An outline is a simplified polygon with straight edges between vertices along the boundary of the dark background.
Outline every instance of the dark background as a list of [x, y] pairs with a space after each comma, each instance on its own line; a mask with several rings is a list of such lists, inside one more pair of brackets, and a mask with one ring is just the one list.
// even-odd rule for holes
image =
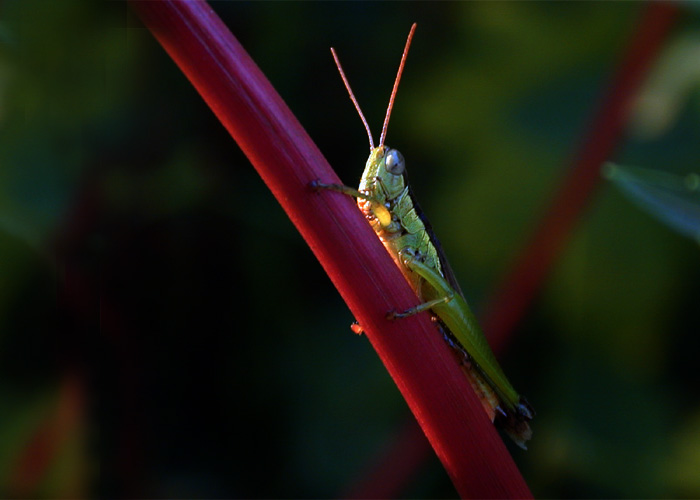
[[[0, 496], [275, 497], [330, 497], [347, 489], [412, 416], [367, 341], [348, 330], [353, 318], [307, 247], [224, 128], [124, 2], [59, 1], [0, 1]], [[358, 182], [369, 145], [335, 68], [328, 47], [334, 46], [377, 138], [404, 42], [412, 21], [418, 25], [386, 141], [404, 154], [416, 194], [439, 236], [467, 296], [477, 312], [520, 251], [561, 178], [644, 7], [636, 2], [283, 2], [213, 2], [213, 7], [263, 70], [345, 182]], [[539, 497], [641, 497], [700, 496], [700, 400], [698, 305], [700, 297], [700, 253], [697, 243], [678, 235], [633, 205], [613, 185], [603, 182], [504, 357], [505, 372], [538, 411], [529, 452], [512, 451], [533, 493]], [[660, 64], [655, 73], [677, 104], [645, 113], [641, 107], [614, 161], [682, 174], [697, 171], [700, 152], [700, 77]], [[436, 458], [430, 457], [401, 494], [410, 497], [447, 497], [457, 495]], [[680, 45], [700, 46], [699, 10], [684, 10], [661, 56], [669, 59]]]

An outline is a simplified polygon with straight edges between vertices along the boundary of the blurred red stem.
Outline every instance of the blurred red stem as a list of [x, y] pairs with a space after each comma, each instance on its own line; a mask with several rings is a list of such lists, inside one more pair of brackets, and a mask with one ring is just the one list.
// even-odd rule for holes
[[131, 5], [234, 138], [275, 196], [319, 260], [355, 316], [406, 400], [462, 497], [531, 497], [525, 483], [446, 344], [425, 314], [398, 321], [385, 320], [387, 311], [416, 305], [417, 298], [351, 199], [338, 193], [315, 192], [309, 187], [310, 181], [339, 182], [338, 178], [291, 112], [246, 52], [206, 3], [191, 1], [152, 1], [132, 0]]
[[653, 2], [647, 5], [613, 79], [592, 120], [591, 125], [572, 160], [572, 165], [553, 197], [549, 206], [525, 247], [518, 254], [512, 269], [495, 289], [484, 314], [483, 327], [496, 353], [504, 348], [518, 323], [522, 318], [539, 291], [601, 180], [600, 169], [602, 163], [610, 158], [621, 141], [633, 102], [647, 72], [666, 39], [678, 12], [678, 5], [674, 2]]
[[37, 428], [26, 446], [22, 449], [9, 474], [5, 492], [9, 496], [23, 498], [28, 498], [40, 496], [42, 483], [46, 478], [47, 473], [56, 461], [67, 441], [71, 438], [75, 438], [76, 430], [84, 425], [83, 419], [85, 410], [84, 397], [85, 390], [81, 376], [74, 373], [65, 373], [61, 381], [56, 405]]

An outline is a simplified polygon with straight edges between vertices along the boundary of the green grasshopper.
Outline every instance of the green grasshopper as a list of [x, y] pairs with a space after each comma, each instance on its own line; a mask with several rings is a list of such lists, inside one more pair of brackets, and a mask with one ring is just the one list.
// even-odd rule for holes
[[358, 189], [342, 185], [313, 182], [315, 188], [334, 190], [355, 197], [359, 207], [423, 303], [402, 313], [390, 312], [388, 318], [401, 318], [424, 311], [429, 311], [446, 340], [456, 353], [465, 372], [492, 421], [498, 422], [517, 444], [523, 448], [532, 435], [528, 422], [533, 418], [534, 412], [525, 399], [516, 392], [504, 374], [465, 299], [431, 226], [414, 199], [412, 191], [407, 182], [404, 159], [400, 152], [384, 145], [387, 128], [395, 97], [416, 24], [414, 24], [409, 34], [390, 98], [379, 144], [375, 147], [369, 126], [351, 89], [334, 49], [331, 51], [342, 79], [368, 134], [370, 146], [370, 154]]

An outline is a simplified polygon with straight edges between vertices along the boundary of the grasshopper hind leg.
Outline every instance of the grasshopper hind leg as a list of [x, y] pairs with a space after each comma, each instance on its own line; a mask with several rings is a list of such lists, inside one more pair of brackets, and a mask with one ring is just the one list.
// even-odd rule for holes
[[[430, 278], [435, 279], [436, 271], [432, 270], [417, 256], [415, 250], [407, 247], [399, 251], [399, 256], [405, 267], [410, 271], [422, 277], [428, 285], [432, 285]], [[423, 303], [399, 313], [392, 311], [387, 314], [388, 319], [404, 318], [431, 309], [436, 306], [450, 302], [453, 298], [455, 292], [449, 288], [446, 294], [434, 299], [428, 300]]]
[[434, 306], [449, 302], [452, 298], [451, 294], [443, 297], [425, 302], [414, 307], [408, 309], [402, 312], [390, 311], [386, 317], [391, 320], [403, 318], [408, 317], [421, 312], [432, 309]]

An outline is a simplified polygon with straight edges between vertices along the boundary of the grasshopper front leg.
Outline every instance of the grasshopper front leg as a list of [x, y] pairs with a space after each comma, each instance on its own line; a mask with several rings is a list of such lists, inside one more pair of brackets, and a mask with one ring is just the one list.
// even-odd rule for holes
[[374, 201], [369, 196], [352, 187], [341, 184], [332, 184], [323, 183], [317, 180], [315, 180], [310, 183], [310, 187], [316, 190], [329, 190], [339, 192], [346, 195], [356, 198], [366, 199], [370, 201]]

